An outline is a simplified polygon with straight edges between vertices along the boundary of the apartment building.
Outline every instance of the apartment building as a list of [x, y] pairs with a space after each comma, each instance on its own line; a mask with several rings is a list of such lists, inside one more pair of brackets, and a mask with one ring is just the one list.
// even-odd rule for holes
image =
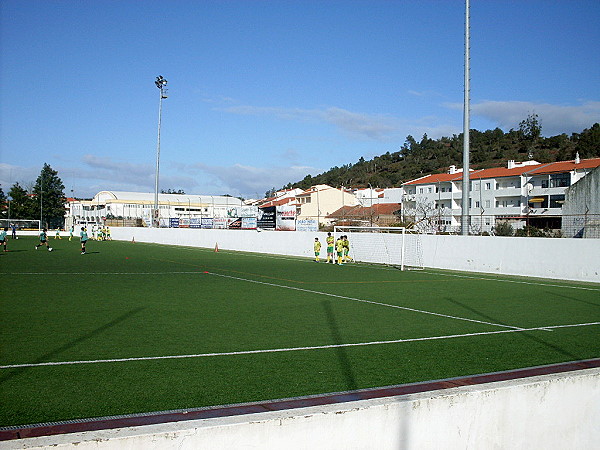
[[[510, 222], [516, 230], [528, 224], [540, 228], [560, 229], [566, 189], [600, 165], [600, 158], [580, 160], [577, 156], [575, 160], [543, 164], [536, 161], [517, 162], [508, 160], [508, 166], [470, 171], [469, 220], [471, 233], [490, 232], [499, 220]], [[448, 232], [455, 231], [460, 227], [462, 211], [462, 187], [463, 171], [452, 165], [448, 173], [429, 175], [404, 183], [403, 214], [414, 217], [420, 229], [428, 231]]]

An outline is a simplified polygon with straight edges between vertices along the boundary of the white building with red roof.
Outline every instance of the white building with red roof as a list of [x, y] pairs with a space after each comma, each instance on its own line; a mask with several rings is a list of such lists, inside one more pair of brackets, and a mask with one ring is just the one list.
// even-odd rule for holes
[[[507, 221], [516, 229], [524, 227], [528, 224], [539, 228], [560, 229], [566, 189], [600, 165], [600, 158], [580, 160], [577, 156], [575, 160], [550, 163], [540, 163], [536, 161], [528, 161], [520, 163], [509, 161], [507, 167], [501, 167], [470, 171], [470, 202], [469, 209], [471, 233], [490, 232], [498, 220]], [[421, 230], [444, 232], [456, 231], [460, 225], [462, 210], [462, 171], [451, 166], [448, 173], [428, 175], [408, 182], [404, 184], [403, 214], [414, 218]]]

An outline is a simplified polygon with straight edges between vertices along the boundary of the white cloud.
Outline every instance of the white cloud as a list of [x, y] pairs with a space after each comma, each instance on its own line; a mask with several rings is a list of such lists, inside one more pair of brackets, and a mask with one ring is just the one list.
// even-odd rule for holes
[[279, 188], [290, 182], [294, 182], [303, 179], [308, 173], [315, 174], [321, 171], [312, 167], [302, 166], [280, 167], [269, 167], [261, 168], [237, 164], [229, 166], [214, 166], [198, 163], [186, 168], [186, 172], [200, 172], [211, 177], [212, 186], [218, 190], [214, 193], [228, 194], [249, 198], [262, 197], [266, 191], [273, 187]]
[[[590, 101], [575, 106], [555, 105], [550, 104], [518, 101], [486, 101], [471, 105], [472, 115], [479, 116], [496, 123], [499, 127], [505, 130], [518, 128], [520, 122], [530, 114], [537, 114], [542, 127], [542, 133], [546, 136], [552, 136], [564, 133], [570, 134], [576, 132], [580, 132], [585, 129], [600, 121], [600, 102]], [[447, 104], [446, 106], [453, 109], [461, 109], [463, 104]]]
[[347, 135], [381, 141], [386, 141], [398, 138], [398, 134], [401, 128], [401, 124], [399, 120], [390, 116], [375, 114], [358, 113], [335, 107], [331, 107], [320, 109], [311, 109], [268, 107], [261, 107], [246, 105], [240, 105], [220, 109], [228, 113], [243, 115], [264, 115], [276, 117], [283, 120], [322, 122], [334, 125], [338, 130]]

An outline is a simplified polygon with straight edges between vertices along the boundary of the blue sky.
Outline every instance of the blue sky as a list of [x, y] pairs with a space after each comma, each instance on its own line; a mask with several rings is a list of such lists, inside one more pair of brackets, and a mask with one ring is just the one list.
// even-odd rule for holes
[[[3, 0], [0, 4], [0, 182], [5, 193], [16, 180], [24, 186], [34, 181], [46, 161], [60, 174], [69, 196], [89, 197], [101, 190], [154, 191], [159, 92], [153, 82], [159, 74], [168, 79], [169, 97], [163, 102], [160, 189], [182, 189], [189, 193], [262, 197], [265, 191], [344, 164], [398, 150], [409, 134], [418, 139], [425, 133], [434, 138], [462, 132], [464, 0], [360, 1], [306, 0], [170, 1], [133, 0], [77, 1]], [[600, 121], [600, 2], [572, 0], [471, 0], [471, 127], [482, 130], [498, 127], [508, 131], [531, 113], [539, 114], [543, 135], [578, 132]]]

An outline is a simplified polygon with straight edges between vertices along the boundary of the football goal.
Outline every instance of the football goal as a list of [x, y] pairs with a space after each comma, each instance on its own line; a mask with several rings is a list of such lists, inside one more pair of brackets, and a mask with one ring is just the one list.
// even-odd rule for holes
[[40, 220], [30, 219], [32, 220], [16, 219], [0, 219], [0, 228], [9, 228], [9, 236], [13, 223], [17, 231], [22, 230], [36, 230], [41, 231], [41, 224]]
[[349, 255], [354, 261], [361, 262], [385, 264], [398, 267], [402, 270], [423, 268], [423, 262], [421, 236], [417, 231], [398, 227], [376, 227], [336, 226], [334, 230], [336, 241], [339, 236], [346, 235], [350, 243], [350, 251]]

